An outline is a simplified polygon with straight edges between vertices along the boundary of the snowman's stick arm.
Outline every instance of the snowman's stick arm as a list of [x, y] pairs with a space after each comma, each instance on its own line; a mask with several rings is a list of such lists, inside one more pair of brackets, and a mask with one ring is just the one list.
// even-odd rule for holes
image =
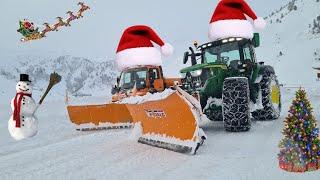
[[42, 96], [37, 106], [36, 107], [36, 108], [33, 114], [35, 114], [38, 109], [43, 102], [45, 98], [48, 94], [52, 88], [53, 86], [50, 82], [45, 92]]
[[41, 98], [39, 102], [39, 104], [40, 106], [43, 102], [45, 98], [48, 94], [52, 88], [54, 86], [50, 84], [49, 84], [45, 92]]
[[49, 85], [43, 96], [41, 98], [35, 109], [34, 113], [33, 113], [34, 115], [44, 100], [45, 98], [48, 94], [52, 88], [54, 86], [50, 87], [50, 83]]

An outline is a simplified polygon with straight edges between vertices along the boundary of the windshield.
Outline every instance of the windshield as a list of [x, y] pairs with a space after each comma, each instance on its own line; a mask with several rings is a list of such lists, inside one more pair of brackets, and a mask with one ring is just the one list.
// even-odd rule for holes
[[147, 69], [132, 69], [134, 70], [129, 70], [122, 73], [121, 76], [120, 80], [119, 85], [121, 89], [133, 89], [134, 86], [137, 81], [146, 81], [147, 75]]
[[208, 48], [207, 47], [204, 51], [204, 62], [207, 63], [216, 63], [229, 64], [230, 61], [236, 60], [240, 60], [240, 57], [239, 46], [238, 42], [232, 42], [234, 43], [229, 43], [223, 44], [219, 46], [215, 46]]

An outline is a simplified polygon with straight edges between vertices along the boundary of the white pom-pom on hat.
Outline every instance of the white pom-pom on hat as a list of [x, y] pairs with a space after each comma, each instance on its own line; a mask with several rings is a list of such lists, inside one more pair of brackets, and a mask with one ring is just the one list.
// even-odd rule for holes
[[262, 17], [258, 17], [258, 18], [254, 20], [254, 28], [259, 31], [264, 29], [266, 26], [266, 22]]
[[163, 55], [167, 57], [172, 55], [174, 51], [174, 47], [170, 44], [169, 43], [165, 43], [162, 47], [161, 45], [161, 52]]

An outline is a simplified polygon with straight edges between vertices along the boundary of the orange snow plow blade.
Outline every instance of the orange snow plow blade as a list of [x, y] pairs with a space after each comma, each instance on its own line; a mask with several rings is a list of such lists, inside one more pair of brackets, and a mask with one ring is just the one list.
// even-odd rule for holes
[[131, 126], [132, 120], [130, 113], [127, 108], [126, 104], [105, 104], [103, 105], [96, 105], [74, 106], [68, 106], [67, 108], [71, 122], [77, 125], [77, 130], [84, 130], [82, 131], [91, 130], [107, 129], [120, 128], [125, 128]]
[[101, 105], [69, 106], [67, 108], [71, 122], [78, 126], [77, 129], [82, 131], [108, 129], [131, 127], [134, 123], [133, 135], [138, 132], [135, 136], [140, 143], [146, 144], [182, 153], [195, 153], [206, 138], [203, 130], [199, 128], [198, 121], [201, 116], [201, 110], [197, 104], [190, 97], [177, 87], [176, 91], [170, 90], [164, 92], [146, 96], [129, 98], [121, 104], [116, 103]]
[[146, 102], [141, 104], [128, 104], [127, 106], [131, 114], [132, 119], [136, 127], [137, 123], [140, 126], [142, 134], [138, 141], [142, 143], [179, 152], [186, 153], [195, 153], [198, 148], [203, 142], [199, 143], [205, 137], [199, 137], [199, 129], [197, 120], [195, 115], [187, 101], [177, 92], [175, 92], [166, 98], [161, 100], [151, 101]]

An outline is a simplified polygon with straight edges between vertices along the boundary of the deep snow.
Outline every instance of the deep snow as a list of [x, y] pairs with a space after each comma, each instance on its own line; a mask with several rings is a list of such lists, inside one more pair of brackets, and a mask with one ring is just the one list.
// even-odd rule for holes
[[[226, 133], [221, 122], [209, 122], [202, 125], [207, 135], [208, 139], [195, 156], [177, 153], [133, 142], [130, 138], [131, 130], [115, 130], [88, 132], [75, 132], [73, 125], [69, 122], [63, 99], [45, 103], [38, 113], [39, 121], [39, 133], [35, 138], [17, 142], [10, 138], [7, 129], [7, 120], [3, 118], [0, 122], [0, 179], [235, 179], [239, 180], [244, 179], [275, 179], [279, 180], [286, 179], [303, 179], [314, 180], [319, 179], [319, 171], [302, 174], [287, 173], [278, 168], [277, 154], [279, 150], [277, 145], [282, 137], [283, 120], [294, 95], [295, 88], [282, 88], [284, 106], [281, 118], [276, 121], [254, 122], [251, 131], [246, 133]], [[320, 118], [319, 108], [320, 102], [319, 88], [308, 88], [307, 90], [318, 119]], [[0, 117], [9, 118], [10, 104], [1, 102], [0, 109]]]

